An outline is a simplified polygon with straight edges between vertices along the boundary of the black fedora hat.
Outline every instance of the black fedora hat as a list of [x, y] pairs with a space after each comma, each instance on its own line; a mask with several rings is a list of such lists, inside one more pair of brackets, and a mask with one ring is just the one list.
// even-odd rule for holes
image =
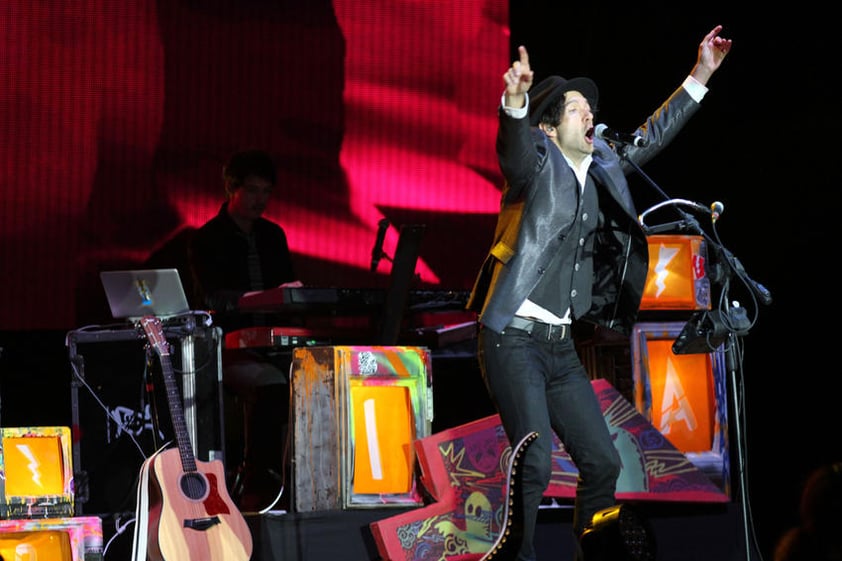
[[540, 123], [542, 115], [560, 98], [567, 92], [573, 90], [578, 91], [583, 94], [588, 101], [592, 109], [595, 109], [598, 101], [598, 89], [594, 81], [585, 77], [579, 77], [568, 80], [560, 76], [553, 75], [546, 78], [533, 87], [529, 93], [529, 117], [531, 126], [536, 126]]

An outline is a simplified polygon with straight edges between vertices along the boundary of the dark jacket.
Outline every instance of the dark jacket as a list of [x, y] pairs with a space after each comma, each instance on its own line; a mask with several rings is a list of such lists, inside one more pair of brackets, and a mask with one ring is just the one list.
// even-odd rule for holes
[[[492, 247], [478, 274], [467, 307], [480, 313], [480, 322], [496, 332], [502, 331], [537, 284], [573, 224], [580, 194], [576, 176], [560, 152], [539, 129], [530, 127], [528, 118], [516, 119], [509, 116], [500, 108], [497, 150], [500, 166], [506, 180]], [[600, 214], [594, 253], [594, 279], [592, 308], [583, 319], [629, 334], [636, 319], [648, 269], [648, 246], [625, 177], [635, 168], [619, 157], [605, 141], [595, 138], [593, 160], [589, 172], [595, 177], [599, 194]], [[669, 144], [688, 120], [701, 106], [680, 86], [647, 120], [637, 131], [649, 141], [645, 148], [627, 147], [627, 157], [639, 165], [643, 165]]]
[[[249, 325], [253, 318], [239, 315], [236, 311], [239, 298], [246, 292], [251, 290], [248, 272], [248, 242], [245, 234], [228, 215], [226, 202], [221, 207], [218, 214], [198, 229], [194, 234], [189, 247], [189, 260], [198, 304], [215, 312], [214, 322], [227, 331]], [[277, 224], [264, 218], [259, 218], [253, 226], [265, 289], [276, 287], [283, 283], [296, 280], [285, 231]]]

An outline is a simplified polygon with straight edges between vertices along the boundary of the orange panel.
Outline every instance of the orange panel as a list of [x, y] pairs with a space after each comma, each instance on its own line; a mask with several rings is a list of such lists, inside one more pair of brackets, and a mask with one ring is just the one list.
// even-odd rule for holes
[[711, 355], [703, 353], [676, 355], [671, 351], [672, 339], [649, 340], [647, 345], [649, 361], [649, 380], [652, 400], [651, 423], [682, 452], [702, 452], [712, 449], [715, 427], [716, 403], [714, 394]]
[[64, 491], [64, 466], [60, 436], [29, 436], [25, 437], [5, 437], [2, 444], [4, 456], [6, 480], [6, 495], [26, 497], [30, 496], [61, 495]]
[[69, 532], [61, 530], [41, 530], [39, 531], [0, 532], [0, 559], [12, 561], [74, 561]]
[[393, 385], [351, 387], [353, 423], [355, 429], [354, 440], [355, 444], [353, 485], [355, 493], [380, 494], [408, 493], [412, 487], [413, 459], [412, 448], [414, 420], [407, 387]]
[[662, 310], [691, 310], [710, 309], [710, 283], [705, 274], [706, 248], [702, 236], [676, 235], [652, 235], [647, 238], [649, 243], [649, 269], [640, 308]]

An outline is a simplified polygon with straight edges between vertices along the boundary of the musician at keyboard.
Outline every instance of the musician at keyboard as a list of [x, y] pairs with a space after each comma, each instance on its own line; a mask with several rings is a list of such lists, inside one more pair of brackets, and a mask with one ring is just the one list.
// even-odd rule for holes
[[[232, 155], [223, 168], [223, 181], [226, 198], [218, 213], [196, 231], [190, 243], [188, 255], [198, 306], [213, 311], [213, 322], [226, 333], [258, 325], [271, 325], [275, 319], [265, 313], [239, 310], [239, 301], [244, 296], [280, 286], [302, 286], [296, 277], [285, 231], [281, 226], [263, 216], [277, 184], [277, 171], [272, 155], [260, 150], [245, 150]], [[222, 368], [224, 388], [241, 401], [243, 406], [243, 436], [242, 463], [230, 484], [232, 497], [243, 512], [256, 511], [272, 505], [281, 488], [289, 489], [284, 480], [287, 474], [284, 452], [288, 432], [289, 400], [289, 357], [265, 349], [227, 348], [223, 351]], [[226, 435], [233, 422], [226, 418]], [[234, 463], [225, 462], [230, 469]]]

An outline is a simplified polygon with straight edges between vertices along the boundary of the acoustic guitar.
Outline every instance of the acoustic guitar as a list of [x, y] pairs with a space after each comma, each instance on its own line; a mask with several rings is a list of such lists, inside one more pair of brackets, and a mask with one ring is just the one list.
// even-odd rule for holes
[[251, 532], [243, 517], [231, 499], [225, 484], [224, 467], [219, 459], [206, 462], [195, 460], [181, 405], [181, 396], [173, 374], [168, 345], [159, 318], [145, 315], [140, 321], [150, 345], [156, 352], [160, 360], [172, 424], [178, 447], [161, 450], [147, 460], [143, 466], [148, 479], [146, 502], [148, 506], [146, 557], [151, 561], [247, 561], [251, 558], [253, 546]]

